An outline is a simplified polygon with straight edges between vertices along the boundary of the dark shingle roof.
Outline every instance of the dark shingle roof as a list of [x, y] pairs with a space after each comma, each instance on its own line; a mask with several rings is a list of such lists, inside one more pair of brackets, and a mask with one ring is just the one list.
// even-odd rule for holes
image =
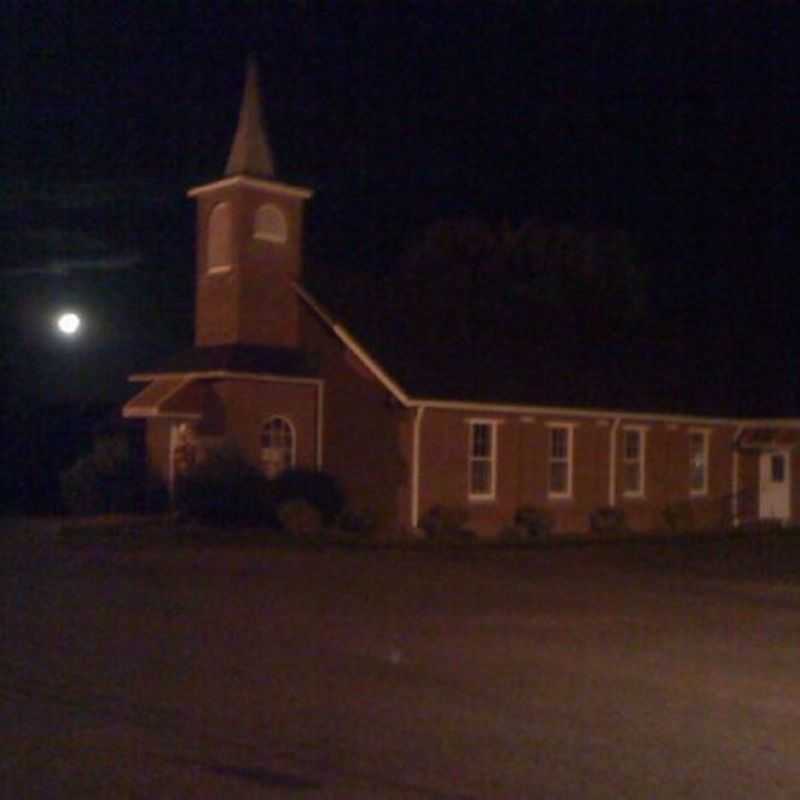
[[278, 348], [249, 345], [220, 345], [204, 347], [194, 347], [175, 354], [154, 369], [147, 371], [147, 375], [155, 375], [218, 372], [231, 372], [282, 375], [298, 377], [314, 376], [314, 371], [308, 357], [303, 351], [287, 348]]

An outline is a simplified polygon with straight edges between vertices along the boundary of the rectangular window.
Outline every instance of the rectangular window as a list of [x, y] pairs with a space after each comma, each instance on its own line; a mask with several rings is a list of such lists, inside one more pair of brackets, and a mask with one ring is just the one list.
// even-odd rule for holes
[[572, 493], [572, 435], [573, 431], [570, 426], [551, 426], [549, 432], [548, 493], [550, 497], [570, 497]]
[[496, 431], [497, 423], [493, 421], [471, 421], [470, 426], [469, 457], [469, 499], [494, 499], [496, 482]]
[[697, 431], [689, 433], [689, 481], [690, 493], [694, 495], [705, 495], [708, 491], [709, 432], [705, 431]]
[[623, 493], [628, 496], [644, 496], [645, 462], [645, 430], [634, 428], [623, 430]]

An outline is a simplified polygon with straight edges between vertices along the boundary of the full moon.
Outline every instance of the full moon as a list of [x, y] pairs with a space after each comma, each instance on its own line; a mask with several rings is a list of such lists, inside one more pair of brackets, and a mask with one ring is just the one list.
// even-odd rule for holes
[[75, 312], [66, 312], [61, 314], [60, 314], [57, 320], [57, 327], [62, 334], [69, 336], [75, 335], [81, 326], [81, 319]]

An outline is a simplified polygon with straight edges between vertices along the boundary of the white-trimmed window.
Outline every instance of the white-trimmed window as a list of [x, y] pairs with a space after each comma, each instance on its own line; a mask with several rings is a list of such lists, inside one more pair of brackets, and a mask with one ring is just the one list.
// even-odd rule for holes
[[710, 436], [709, 431], [689, 431], [689, 481], [690, 495], [704, 495], [708, 493], [708, 471]]
[[555, 424], [548, 426], [548, 496], [554, 498], [568, 498], [572, 496], [573, 448], [573, 440], [574, 430], [573, 426]]
[[287, 225], [285, 216], [279, 208], [271, 204], [266, 204], [259, 207], [256, 212], [254, 222], [254, 238], [279, 243], [284, 243], [287, 239]]
[[497, 432], [497, 420], [471, 420], [469, 424], [469, 446], [468, 481], [469, 498], [473, 500], [490, 500], [494, 499], [496, 492]]
[[640, 497], [645, 495], [645, 428], [624, 428], [623, 433], [623, 444], [622, 448], [623, 464], [623, 494], [632, 497]]
[[261, 462], [263, 471], [267, 478], [274, 478], [285, 470], [294, 466], [295, 460], [295, 436], [293, 427], [290, 421], [284, 417], [274, 416], [263, 425], [261, 436]]
[[209, 273], [230, 271], [233, 261], [233, 221], [231, 205], [227, 202], [221, 202], [214, 206], [210, 213], [208, 221], [208, 247], [207, 252]]

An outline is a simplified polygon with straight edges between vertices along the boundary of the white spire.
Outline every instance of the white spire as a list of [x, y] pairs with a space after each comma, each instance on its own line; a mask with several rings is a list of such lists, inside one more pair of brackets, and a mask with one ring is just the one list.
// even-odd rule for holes
[[274, 161], [262, 117], [258, 70], [255, 58], [251, 55], [248, 60], [246, 79], [237, 128], [228, 159], [225, 172], [225, 176], [244, 175], [254, 177], [271, 179], [275, 177]]

